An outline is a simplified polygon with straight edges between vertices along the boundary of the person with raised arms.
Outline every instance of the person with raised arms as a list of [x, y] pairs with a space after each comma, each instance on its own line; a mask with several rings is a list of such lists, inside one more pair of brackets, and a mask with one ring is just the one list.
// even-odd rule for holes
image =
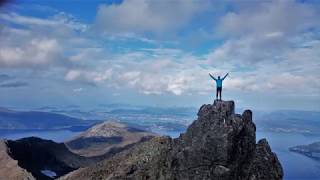
[[221, 79], [219, 75], [218, 78], [216, 78], [209, 73], [210, 77], [214, 80], [215, 80], [217, 89], [216, 90], [216, 97], [217, 101], [219, 96], [220, 96], [220, 100], [221, 102], [222, 87], [222, 83], [225, 78], [230, 74], [228, 73], [222, 78]]

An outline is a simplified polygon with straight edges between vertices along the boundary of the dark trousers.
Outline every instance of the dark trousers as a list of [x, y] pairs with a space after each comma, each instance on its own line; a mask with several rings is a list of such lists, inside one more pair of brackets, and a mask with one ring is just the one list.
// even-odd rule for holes
[[220, 99], [221, 101], [222, 88], [223, 87], [217, 87], [216, 94], [216, 98], [217, 100], [219, 95], [220, 95]]

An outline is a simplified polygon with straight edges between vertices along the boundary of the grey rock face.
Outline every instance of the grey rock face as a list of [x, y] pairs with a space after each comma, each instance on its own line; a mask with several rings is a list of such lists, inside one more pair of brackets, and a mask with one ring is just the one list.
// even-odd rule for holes
[[99, 163], [93, 166], [77, 170], [61, 179], [168, 179], [203, 179], [216, 179], [223, 180], [246, 179], [250, 180], [261, 179], [271, 180], [282, 179], [283, 175], [282, 168], [276, 156], [271, 150], [266, 140], [260, 140], [257, 145], [255, 134], [256, 129], [255, 125], [252, 121], [252, 112], [248, 109], [241, 115], [234, 113], [234, 101], [215, 101], [213, 105], [203, 105], [198, 112], [198, 119], [192, 123], [184, 134], [181, 134], [179, 138], [173, 139], [169, 137], [156, 137], [146, 142], [137, 145], [132, 148], [122, 152], [107, 160]]
[[26, 170], [22, 168], [18, 165], [18, 161], [14, 160], [9, 154], [9, 150], [6, 143], [8, 143], [4, 140], [0, 140], [0, 180], [35, 180], [31, 173], [27, 172]]

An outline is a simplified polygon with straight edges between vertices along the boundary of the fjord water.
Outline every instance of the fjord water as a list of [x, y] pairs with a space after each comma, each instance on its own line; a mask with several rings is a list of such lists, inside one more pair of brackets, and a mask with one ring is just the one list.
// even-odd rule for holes
[[[293, 146], [307, 144], [317, 141], [320, 141], [320, 136], [315, 136], [292, 133], [268, 132], [261, 132], [257, 131], [257, 140], [266, 137], [272, 149], [277, 155], [283, 167], [284, 171], [284, 180], [320, 180], [320, 162], [300, 154], [295, 153], [288, 150], [288, 148]], [[8, 139], [17, 139], [25, 137], [35, 136], [56, 141], [57, 142], [62, 142], [72, 138], [82, 132], [73, 132], [68, 130], [42, 131], [0, 131], [0, 137]], [[155, 132], [164, 135], [168, 135], [172, 137], [178, 137], [180, 133], [185, 131], [167, 131], [164, 130]]]
[[268, 141], [272, 149], [277, 155], [282, 165], [284, 172], [284, 179], [289, 180], [320, 180], [320, 161], [315, 160], [307, 157], [303, 155], [289, 151], [288, 148], [293, 146], [309, 144], [316, 141], [320, 141], [320, 136], [305, 135], [293, 133], [268, 132], [267, 132], [257, 132], [257, 140], [263, 138], [267, 138]]

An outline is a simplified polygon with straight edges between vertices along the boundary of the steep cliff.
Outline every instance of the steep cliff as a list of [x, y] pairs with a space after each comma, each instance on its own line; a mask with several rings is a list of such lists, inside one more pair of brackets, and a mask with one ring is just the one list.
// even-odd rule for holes
[[22, 168], [18, 165], [18, 161], [14, 160], [8, 153], [8, 148], [5, 140], [0, 140], [0, 180], [35, 180], [31, 173], [30, 173], [26, 170]]
[[257, 143], [255, 133], [256, 129], [255, 125], [252, 121], [252, 112], [249, 110], [244, 111], [242, 115], [234, 114], [234, 101], [215, 101], [213, 105], [203, 105], [198, 112], [198, 119], [192, 123], [184, 134], [181, 134], [179, 138], [173, 139], [169, 137], [156, 137], [150, 140], [132, 147], [108, 159], [91, 166], [73, 171], [60, 179], [158, 179], [217, 179], [221, 180], [248, 179], [252, 180], [259, 179], [273, 180], [274, 179], [282, 179], [283, 175], [282, 167], [276, 156], [271, 150], [267, 142], [264, 138]]
[[[62, 143], [56, 143], [56, 142], [35, 137], [29, 137], [13, 141], [14, 140], [3, 140], [1, 146], [2, 146], [1, 150], [6, 157], [7, 158], [0, 158], [0, 164], [11, 164], [15, 163], [13, 168], [20, 169], [19, 171], [12, 171], [8, 174], [14, 177], [16, 173], [20, 173], [21, 175], [19, 179], [28, 179], [30, 174], [37, 179], [53, 179], [49, 177], [43, 173], [47, 171], [56, 174], [53, 176], [58, 177], [81, 167], [84, 167], [97, 162], [105, 157], [96, 157], [88, 158], [80, 156], [69, 151], [67, 147]], [[0, 176], [5, 176], [1, 170]], [[15, 178], [6, 178], [9, 180]]]

